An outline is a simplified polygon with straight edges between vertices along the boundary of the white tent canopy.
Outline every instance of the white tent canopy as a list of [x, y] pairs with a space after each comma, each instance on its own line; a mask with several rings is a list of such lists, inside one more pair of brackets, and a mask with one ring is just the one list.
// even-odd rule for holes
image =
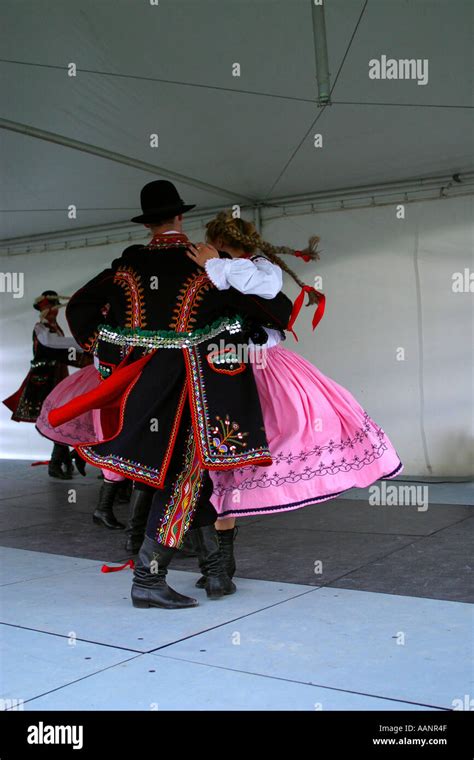
[[[425, 1], [380, 0], [368, 3], [357, 26], [364, 4], [362, 0], [325, 0], [325, 11], [331, 85], [348, 50], [332, 96], [333, 106], [318, 107], [311, 0], [162, 0], [156, 5], [147, 0], [4, 0], [2, 7], [3, 40], [1, 58], [3, 119], [31, 127], [151, 165], [150, 172], [8, 129], [0, 129], [2, 158], [1, 237], [4, 250], [14, 238], [127, 221], [138, 209], [139, 188], [149, 180], [163, 175], [156, 166], [217, 188], [209, 191], [180, 180], [176, 183], [184, 199], [205, 208], [241, 203], [267, 203], [283, 197], [375, 183], [468, 172], [472, 165], [472, 73], [469, 67], [471, 0]], [[429, 82], [422, 86], [411, 80], [373, 80], [368, 77], [368, 60], [381, 57], [428, 59]], [[314, 131], [323, 135], [323, 149], [313, 147]], [[78, 219], [68, 219], [65, 208], [74, 203]], [[151, 134], [158, 134], [158, 148], [149, 147]], [[233, 63], [240, 63], [241, 77], [232, 76]], [[68, 76], [67, 66], [76, 63], [77, 76]], [[309, 128], [319, 113], [317, 127]], [[414, 105], [373, 105], [369, 103]]]

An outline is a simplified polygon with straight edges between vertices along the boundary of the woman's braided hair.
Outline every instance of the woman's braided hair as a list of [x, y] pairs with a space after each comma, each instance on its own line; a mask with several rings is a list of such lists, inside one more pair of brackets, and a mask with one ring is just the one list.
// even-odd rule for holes
[[[261, 237], [253, 223], [238, 217], [233, 217], [231, 212], [221, 211], [217, 216], [206, 224], [206, 238], [210, 242], [220, 239], [229, 246], [242, 248], [248, 254], [254, 253], [257, 249], [263, 252], [268, 259], [277, 265], [292, 278], [302, 288], [305, 284], [289, 266], [281, 259], [279, 255], [295, 255], [302, 254], [310, 260], [316, 260], [320, 258], [317, 246], [320, 239], [317, 235], [310, 237], [307, 248], [297, 253], [295, 249], [285, 246], [275, 246], [265, 240]], [[309, 304], [318, 302], [316, 293], [308, 292]]]

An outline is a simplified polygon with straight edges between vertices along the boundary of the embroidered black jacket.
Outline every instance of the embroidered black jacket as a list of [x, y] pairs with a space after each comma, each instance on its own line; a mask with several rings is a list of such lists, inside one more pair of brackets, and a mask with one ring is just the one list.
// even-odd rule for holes
[[[252, 369], [242, 351], [248, 344], [248, 324], [257, 323], [280, 329], [286, 328], [292, 307], [290, 300], [281, 293], [274, 299], [246, 296], [231, 288], [225, 291], [217, 290], [204, 271], [186, 256], [187, 237], [181, 235], [155, 237], [149, 246], [130, 246], [113, 264], [78, 291], [69, 302], [66, 314], [73, 336], [87, 350], [94, 350], [99, 358], [102, 373], [110, 385], [118, 365], [133, 362], [149, 352], [152, 356], [139, 376], [124, 395], [116, 434], [106, 442], [79, 448], [80, 453], [92, 463], [162, 488], [184, 406], [189, 402], [201, 465], [208, 469], [225, 469], [254, 464], [269, 465], [271, 460], [265, 435], [258, 396]], [[150, 431], [150, 419], [159, 420], [159, 432]], [[223, 343], [225, 348], [216, 352], [215, 346]]]

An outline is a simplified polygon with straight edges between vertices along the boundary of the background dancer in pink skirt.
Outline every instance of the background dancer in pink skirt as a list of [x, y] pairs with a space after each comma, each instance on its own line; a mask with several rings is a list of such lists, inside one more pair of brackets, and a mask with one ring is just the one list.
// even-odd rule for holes
[[[89, 360], [74, 338], [65, 335], [57, 320], [58, 313], [68, 300], [66, 296], [59, 296], [55, 290], [46, 290], [34, 300], [33, 307], [40, 314], [39, 319], [34, 326], [32, 337], [33, 358], [29, 371], [18, 390], [3, 402], [12, 413], [12, 419], [18, 422], [36, 423], [44, 401], [50, 392], [68, 376], [68, 366], [81, 367]], [[55, 442], [48, 466], [48, 473], [50, 477], [62, 479], [71, 479], [73, 475], [73, 459], [80, 474], [84, 476], [84, 463], [77, 454], [71, 455], [67, 442], [52, 438]]]
[[[60, 445], [73, 446], [83, 443], [100, 440], [102, 436], [102, 431], [99, 411], [94, 409], [92, 413], [85, 413], [74, 419], [56, 428], [52, 427], [48, 419], [49, 411], [97, 387], [100, 383], [100, 375], [97, 368], [92, 364], [66, 378], [56, 386], [43, 403], [40, 414], [36, 422], [36, 427], [41, 434]], [[93, 519], [95, 523], [112, 530], [121, 530], [125, 528], [124, 524], [116, 519], [113, 509], [114, 501], [128, 502], [131, 494], [126, 492], [120, 493], [120, 488], [129, 484], [123, 476], [106, 469], [101, 469], [104, 479], [100, 490], [98, 502], [93, 513]]]
[[[132, 484], [124, 476], [102, 467], [103, 480], [98, 501], [92, 516], [95, 523], [112, 530], [121, 530], [126, 527], [127, 538], [125, 544], [126, 550], [132, 554], [137, 552], [142, 543], [153, 493], [152, 489], [131, 489]], [[59, 444], [74, 446], [102, 439], [101, 413], [97, 410], [85, 413], [57, 427], [52, 426], [48, 418], [50, 411], [96, 388], [101, 382], [98, 359], [94, 357], [94, 363], [68, 377], [56, 386], [43, 403], [40, 414], [36, 422], [36, 427], [41, 434]], [[126, 503], [130, 501], [129, 514], [127, 527], [116, 518], [113, 508], [115, 502]], [[103, 310], [104, 320], [107, 316], [108, 305]], [[85, 462], [78, 456], [79, 460], [85, 468]]]
[[[271, 514], [297, 509], [331, 499], [354, 487], [365, 488], [381, 478], [392, 478], [401, 472], [403, 467], [395, 450], [385, 433], [367, 414], [350, 392], [326, 376], [307, 360], [280, 345], [284, 335], [275, 330], [261, 328], [268, 339], [262, 346], [251, 345], [249, 351], [262, 409], [265, 429], [273, 462], [268, 468], [249, 467], [227, 472], [211, 472], [214, 489], [211, 501], [219, 515], [217, 525], [221, 547], [226, 557], [229, 577], [236, 571], [233, 550], [235, 518], [242, 516]], [[248, 295], [273, 298], [282, 286], [282, 268], [302, 287], [300, 303], [305, 291], [310, 293], [310, 303], [317, 303], [316, 292], [303, 283], [279, 257], [278, 253], [298, 255], [308, 261], [319, 257], [314, 246], [319, 238], [312, 238], [308, 249], [302, 252], [283, 247], [278, 248], [263, 240], [252, 223], [223, 212], [206, 225], [208, 245], [201, 244], [192, 249], [189, 255], [202, 266], [218, 290], [233, 287]], [[229, 259], [220, 258], [217, 249], [231, 255]], [[200, 567], [204, 577], [206, 568]]]

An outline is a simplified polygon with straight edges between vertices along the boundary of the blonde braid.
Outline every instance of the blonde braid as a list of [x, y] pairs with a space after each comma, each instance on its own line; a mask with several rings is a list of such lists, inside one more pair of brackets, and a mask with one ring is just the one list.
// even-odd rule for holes
[[[220, 237], [230, 245], [239, 244], [246, 253], [253, 253], [257, 249], [263, 252], [267, 258], [277, 265], [295, 281], [302, 289], [306, 285], [287, 264], [282, 260], [278, 254], [297, 256], [296, 250], [286, 246], [275, 246], [263, 239], [252, 223], [237, 217], [233, 217], [231, 212], [221, 211], [216, 218], [206, 224], [208, 238], [212, 240]], [[311, 236], [307, 248], [297, 253], [306, 256], [312, 261], [320, 258], [317, 246], [320, 239], [318, 236]], [[317, 293], [311, 290], [308, 294], [308, 305], [318, 303]]]
[[[232, 217], [226, 217], [225, 224], [225, 229], [228, 236], [232, 238], [236, 242], [240, 243], [246, 249], [253, 249], [246, 252], [253, 252], [255, 248], [259, 247], [260, 237], [253, 224], [244, 222], [244, 220], [239, 219], [238, 221]], [[247, 227], [248, 232], [244, 232], [239, 225], [240, 220], [241, 225]]]

